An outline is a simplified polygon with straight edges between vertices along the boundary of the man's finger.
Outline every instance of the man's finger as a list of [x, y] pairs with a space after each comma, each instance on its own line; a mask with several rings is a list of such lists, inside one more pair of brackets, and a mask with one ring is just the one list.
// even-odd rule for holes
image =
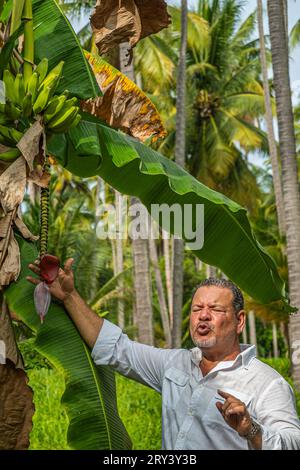
[[216, 406], [221, 413], [223, 413], [223, 403], [221, 402], [216, 402]]
[[230, 394], [226, 392], [222, 391], [218, 389], [217, 391], [219, 395], [226, 399], [230, 397], [237, 399], [237, 398]]
[[69, 258], [65, 263], [64, 268], [64, 270], [66, 274], [70, 274], [72, 271], [72, 265], [74, 261], [74, 259], [73, 258]]
[[225, 416], [237, 415], [241, 416], [245, 415], [245, 409], [243, 405], [233, 405], [225, 411]]
[[39, 284], [41, 281], [38, 279], [34, 278], [30, 276], [27, 276], [26, 279], [30, 282], [35, 285]]
[[39, 275], [40, 273], [40, 268], [37, 266], [33, 264], [29, 264], [29, 266], [28, 267], [35, 273]]

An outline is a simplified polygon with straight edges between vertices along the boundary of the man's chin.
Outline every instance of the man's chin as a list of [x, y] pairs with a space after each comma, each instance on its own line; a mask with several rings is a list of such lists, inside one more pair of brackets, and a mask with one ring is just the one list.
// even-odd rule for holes
[[195, 339], [193, 338], [194, 345], [201, 349], [214, 347], [216, 344], [216, 337], [212, 337], [214, 338], [210, 338], [204, 339], [206, 338], [200, 339]]

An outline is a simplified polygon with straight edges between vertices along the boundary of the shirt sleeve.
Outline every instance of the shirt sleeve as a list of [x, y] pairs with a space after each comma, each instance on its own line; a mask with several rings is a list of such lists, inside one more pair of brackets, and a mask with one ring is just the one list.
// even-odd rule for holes
[[256, 420], [260, 425], [262, 429], [262, 450], [300, 450], [300, 422], [297, 413], [294, 393], [290, 385], [282, 378], [278, 378], [271, 382], [260, 397], [256, 405], [257, 418]]
[[176, 352], [181, 350], [161, 349], [146, 345], [130, 340], [126, 334], [117, 326], [105, 319], [92, 351], [92, 357], [96, 365], [109, 365], [123, 375], [149, 386], [157, 391], [161, 393], [164, 372], [166, 365]]

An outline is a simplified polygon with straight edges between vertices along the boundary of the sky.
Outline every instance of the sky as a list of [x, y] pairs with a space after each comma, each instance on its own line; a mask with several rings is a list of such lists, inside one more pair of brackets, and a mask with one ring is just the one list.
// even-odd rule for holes
[[[290, 62], [290, 71], [291, 85], [295, 95], [300, 93], [300, 45], [291, 53]], [[300, 16], [300, 0], [288, 0], [289, 31], [293, 27], [296, 21]], [[245, 6], [243, 10], [243, 14], [245, 18], [256, 9], [257, 1], [255, 0], [244, 0]], [[264, 10], [264, 24], [265, 34], [268, 34], [268, 22], [266, 12], [266, 7], [267, 1], [263, 0]], [[191, 9], [196, 7], [198, 3], [198, 0], [188, 0], [188, 7]], [[180, 5], [180, 0], [168, 0], [167, 3], [171, 5]]]

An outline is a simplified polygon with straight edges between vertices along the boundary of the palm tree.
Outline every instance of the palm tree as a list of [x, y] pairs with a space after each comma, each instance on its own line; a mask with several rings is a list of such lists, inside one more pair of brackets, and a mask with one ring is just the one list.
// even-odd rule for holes
[[[263, 89], [259, 80], [260, 70], [258, 41], [252, 39], [255, 26], [255, 13], [251, 14], [245, 21], [241, 23], [241, 2], [227, 0], [223, 2], [204, 0], [199, 2], [197, 11], [188, 13], [187, 62], [187, 131], [186, 164], [188, 171], [209, 187], [224, 193], [244, 205], [250, 210], [254, 209], [256, 198], [258, 193], [256, 183], [246, 159], [246, 155], [253, 150], [267, 151], [268, 145], [266, 134], [255, 125], [257, 118], [264, 114], [264, 104]], [[172, 7], [173, 30], [167, 30], [154, 37], [145, 39], [137, 46], [136, 59], [137, 70], [142, 74], [144, 87], [158, 107], [165, 122], [169, 135], [160, 147], [160, 151], [171, 158], [174, 153], [175, 135], [175, 109], [174, 72], [178, 59], [178, 43], [180, 10]]]
[[[186, 129], [186, 66], [187, 36], [187, 15], [188, 13], [187, 0], [181, 0], [181, 33], [180, 54], [178, 68], [177, 86], [176, 89], [177, 93], [176, 112], [176, 130], [175, 153], [175, 160], [180, 166], [185, 167], [185, 159], [186, 147], [185, 143]], [[173, 316], [172, 339], [172, 346], [177, 348], [181, 347], [182, 329], [182, 314], [183, 292], [183, 270], [184, 248], [184, 241], [175, 237], [174, 239], [173, 258]]]
[[[139, 238], [132, 240], [132, 244], [134, 271], [135, 301], [135, 318], [137, 323], [138, 333], [138, 339], [145, 344], [154, 345], [153, 326], [152, 293], [151, 286], [149, 255], [149, 249], [148, 240]], [[128, 45], [124, 43], [120, 45], [120, 71], [132, 81], [135, 81], [134, 63], [128, 64]], [[138, 204], [139, 200], [133, 196], [131, 199], [131, 204]]]
[[285, 226], [284, 213], [282, 189], [278, 156], [273, 123], [273, 117], [268, 75], [268, 69], [267, 64], [265, 42], [264, 36], [263, 15], [262, 0], [257, 0], [257, 13], [260, 47], [260, 54], [262, 71], [265, 105], [266, 110], [265, 117], [267, 127], [270, 157], [272, 165], [273, 180], [279, 229], [279, 232], [281, 236], [285, 234]]
[[[282, 168], [282, 175], [283, 195], [285, 210], [287, 250], [287, 255], [289, 278], [289, 289], [291, 302], [299, 311], [300, 307], [300, 292], [299, 288], [300, 278], [300, 199], [298, 181], [298, 174], [294, 122], [291, 97], [288, 56], [288, 46], [285, 31], [284, 14], [283, 9], [282, 0], [268, 0], [268, 11], [272, 58], [275, 91], [279, 132], [280, 151]], [[290, 317], [290, 330], [291, 348], [300, 337], [300, 314], [298, 313]], [[300, 365], [295, 363], [292, 366], [293, 377], [296, 387], [300, 389]]]

